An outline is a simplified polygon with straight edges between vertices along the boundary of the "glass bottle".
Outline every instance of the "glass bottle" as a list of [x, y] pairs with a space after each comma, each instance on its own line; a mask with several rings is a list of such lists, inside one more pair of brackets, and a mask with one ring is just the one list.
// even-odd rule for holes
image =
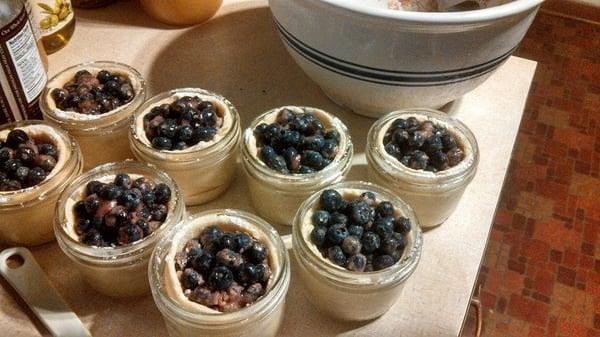
[[0, 4], [0, 125], [11, 122], [27, 119], [42, 119], [38, 101], [47, 80], [46, 73], [32, 26], [29, 21], [27, 10], [21, 0], [2, 0]]
[[36, 0], [30, 3], [32, 10], [32, 23], [36, 28], [40, 30], [45, 51], [49, 54], [56, 52], [65, 46], [72, 36], [75, 29], [75, 19], [72, 7], [71, 0]]

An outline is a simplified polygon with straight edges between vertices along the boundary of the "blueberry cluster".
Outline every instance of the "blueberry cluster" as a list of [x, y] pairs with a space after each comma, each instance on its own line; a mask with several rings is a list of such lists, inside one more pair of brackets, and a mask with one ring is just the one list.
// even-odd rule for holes
[[85, 198], [74, 205], [74, 212], [76, 216], [76, 231], [79, 235], [81, 242], [92, 246], [105, 247], [114, 247], [133, 243], [150, 235], [164, 223], [168, 213], [168, 205], [171, 198], [171, 190], [168, 185], [162, 183], [156, 184], [144, 176], [133, 180], [129, 175], [122, 173], [115, 176], [113, 182], [107, 183], [92, 181], [86, 185]]
[[225, 231], [216, 226], [212, 226], [205, 229], [200, 235], [199, 239], [190, 240], [186, 245], [184, 250], [176, 253], [175, 258], [175, 265], [185, 295], [192, 301], [222, 312], [232, 312], [251, 304], [264, 294], [271, 274], [271, 270], [268, 262], [268, 249], [264, 244], [245, 233], [237, 231]]
[[406, 245], [406, 236], [412, 228], [410, 219], [400, 216], [394, 216], [394, 206], [388, 201], [377, 202], [375, 194], [368, 190], [352, 200], [345, 200], [337, 190], [324, 190], [320, 197], [320, 208], [312, 214], [312, 222], [314, 227], [311, 233], [311, 239], [325, 257], [335, 264], [352, 271], [368, 272], [380, 270], [390, 267], [400, 260]]
[[282, 109], [278, 114], [275, 122], [271, 124], [261, 123], [254, 129], [259, 151], [259, 158], [273, 170], [286, 174], [305, 174], [317, 172], [328, 166], [337, 154], [340, 138], [339, 132], [335, 130], [326, 130], [321, 121], [314, 115], [310, 113], [297, 113], [287, 109]]
[[416, 117], [410, 117], [406, 119], [399, 118], [394, 121], [384, 137], [385, 150], [389, 154], [394, 157], [404, 165], [415, 170], [424, 170], [434, 172], [442, 171], [459, 164], [464, 159], [464, 153], [459, 143], [451, 132], [444, 127], [435, 125], [432, 121], [427, 120], [420, 122]]
[[20, 129], [14, 129], [8, 133], [7, 137], [4, 141], [0, 141], [0, 191], [14, 191], [37, 185], [43, 181], [46, 177], [55, 167], [58, 159], [58, 152], [54, 144], [37, 142], [29, 137], [27, 133]]
[[93, 115], [103, 114], [111, 111], [133, 100], [135, 93], [130, 80], [125, 76], [102, 70], [95, 76], [86, 70], [82, 70], [77, 72], [72, 80], [68, 82], [61, 88], [56, 88], [51, 91], [51, 96], [59, 109], [67, 111], [73, 111], [84, 114]]
[[222, 118], [217, 114], [217, 110], [213, 103], [209, 101], [204, 101], [200, 98], [195, 96], [185, 96], [175, 100], [170, 104], [164, 104], [153, 107], [149, 113], [144, 116], [144, 127], [146, 135], [151, 142], [153, 147], [160, 150], [182, 150], [195, 145], [202, 141], [207, 142], [213, 139], [222, 123]]

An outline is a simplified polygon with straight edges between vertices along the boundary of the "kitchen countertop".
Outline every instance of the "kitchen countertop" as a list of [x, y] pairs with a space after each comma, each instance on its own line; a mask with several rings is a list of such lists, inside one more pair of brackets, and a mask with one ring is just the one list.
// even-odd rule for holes
[[[220, 93], [229, 98], [239, 110], [243, 127], [247, 126], [256, 115], [273, 107], [285, 105], [302, 105], [319, 107], [337, 115], [350, 129], [356, 152], [349, 180], [367, 180], [364, 152], [367, 131], [374, 120], [355, 115], [333, 104], [295, 64], [285, 50], [278, 36], [265, 1], [225, 1], [218, 16], [206, 24], [184, 28], [167, 26], [150, 20], [134, 1], [119, 2], [107, 8], [77, 12], [77, 27], [73, 38], [64, 49], [50, 56], [50, 76], [70, 65], [90, 60], [110, 60], [131, 64], [146, 77], [150, 96], [177, 87], [199, 87]], [[469, 126], [477, 137], [481, 153], [478, 173], [464, 195], [455, 213], [442, 226], [425, 232], [422, 259], [416, 271], [407, 282], [400, 300], [381, 318], [369, 322], [347, 323], [331, 320], [315, 311], [307, 301], [293, 263], [292, 282], [288, 295], [284, 326], [280, 332], [282, 336], [366, 336], [459, 336], [481, 263], [536, 65], [533, 61], [512, 57], [480, 87], [447, 107], [446, 111]], [[150, 294], [142, 298], [117, 300], [101, 296], [88, 287], [54, 242], [31, 249], [34, 255], [55, 286], [94, 336], [167, 336], [160, 313], [155, 307]], [[0, 280], [0, 324], [4, 336], [27, 336], [48, 333], [4, 280]], [[195, 211], [218, 208], [235, 208], [252, 211], [244, 176], [239, 173], [236, 180], [224, 196], [208, 204], [190, 210]], [[279, 227], [281, 234], [289, 234], [291, 229]]]

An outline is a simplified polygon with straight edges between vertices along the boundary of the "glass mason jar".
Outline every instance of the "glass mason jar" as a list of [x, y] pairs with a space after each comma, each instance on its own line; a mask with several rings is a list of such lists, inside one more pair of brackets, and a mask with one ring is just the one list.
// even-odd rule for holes
[[[236, 108], [225, 98], [215, 93], [195, 88], [181, 88], [159, 94], [151, 98], [140, 107], [131, 121], [129, 137], [131, 149], [138, 160], [153, 164], [164, 170], [176, 180], [183, 192], [185, 202], [188, 206], [203, 204], [216, 198], [227, 190], [234, 178], [241, 132], [239, 116]], [[144, 117], [153, 107], [173, 101], [184, 96], [198, 97], [214, 104], [224, 121], [213, 141], [200, 143], [183, 150], [172, 151], [155, 149], [146, 135], [144, 128]]]
[[[287, 106], [273, 109], [264, 113], [255, 119], [250, 126], [244, 132], [243, 138], [242, 161], [252, 202], [259, 215], [271, 222], [280, 225], [291, 226], [295, 213], [302, 202], [313, 193], [325, 187], [342, 181], [346, 176], [351, 168], [353, 152], [353, 145], [347, 128], [341, 120], [322, 110], [308, 107]], [[332, 162], [322, 170], [311, 174], [282, 174], [268, 167], [258, 156], [258, 149], [254, 130], [261, 123], [270, 123], [274, 122], [278, 113], [283, 109], [288, 109], [298, 113], [313, 113], [323, 124], [328, 129], [333, 128], [339, 132], [340, 138], [338, 153]]]
[[[74, 181], [60, 196], [54, 216], [54, 231], [61, 250], [72, 260], [84, 279], [92, 288], [105, 295], [113, 297], [124, 297], [137, 296], [145, 293], [149, 290], [147, 268], [151, 253], [157, 242], [163, 237], [165, 233], [185, 216], [185, 207], [179, 189], [174, 181], [165, 173], [153, 166], [148, 164], [130, 161], [115, 163], [108, 163], [97, 167], [87, 172]], [[149, 236], [131, 244], [115, 247], [98, 247], [90, 246], [79, 241], [75, 228], [76, 223], [73, 208], [75, 203], [82, 198], [87, 183], [94, 180], [105, 182], [112, 181], [118, 173], [126, 173], [135, 178], [143, 176], [157, 183], [166, 183], [172, 191], [171, 199], [168, 206], [168, 214], [162, 225]]]
[[0, 126], [0, 140], [4, 140], [9, 132], [16, 128], [23, 130], [35, 140], [53, 144], [57, 148], [59, 157], [55, 167], [50, 173], [45, 180], [38, 185], [16, 191], [0, 192], [0, 242], [10, 245], [33, 246], [54, 240], [52, 225], [55, 206], [61, 191], [73, 181], [82, 171], [83, 163], [79, 145], [67, 132], [43, 121], [30, 120], [17, 122]]
[[394, 205], [396, 213], [410, 219], [412, 224], [412, 229], [407, 235], [407, 244], [402, 257], [397, 263], [390, 267], [379, 271], [369, 272], [361, 272], [351, 271], [336, 265], [324, 258], [310, 238], [313, 226], [311, 218], [313, 213], [318, 208], [321, 191], [310, 196], [300, 207], [294, 220], [292, 239], [294, 255], [298, 263], [299, 273], [305, 287], [309, 301], [320, 311], [332, 317], [343, 320], [354, 321], [374, 319], [382, 315], [394, 304], [401, 294], [404, 283], [413, 273], [419, 263], [422, 247], [422, 232], [418, 222], [411, 208], [393, 192], [376, 185], [364, 182], [343, 182], [326, 188], [336, 190], [343, 195], [358, 195], [365, 191], [373, 191], [378, 201], [389, 201]]
[[[439, 111], [427, 109], [408, 109], [390, 113], [379, 120], [371, 127], [368, 136], [366, 150], [369, 177], [373, 181], [384, 186], [387, 186], [395, 192], [413, 208], [423, 228], [433, 227], [441, 224], [451, 215], [457, 206], [466, 188], [475, 176], [479, 160], [479, 151], [475, 137], [468, 127], [461, 122]], [[434, 124], [446, 127], [457, 140], [465, 155], [463, 159], [458, 165], [435, 173], [422, 170], [415, 170], [403, 165], [395, 158], [387, 153], [384, 148], [383, 140], [394, 119], [415, 117], [420, 121], [431, 120]]]
[[[259, 217], [242, 211], [225, 209], [206, 211], [192, 216], [173, 227], [154, 250], [148, 272], [154, 301], [164, 317], [170, 337], [203, 336], [216, 336], [220, 337], [231, 336], [260, 337], [275, 336], [283, 321], [286, 294], [290, 284], [290, 263], [287, 251], [281, 238], [275, 229]], [[228, 230], [237, 230], [245, 232], [264, 243], [269, 251], [269, 257], [272, 274], [265, 294], [252, 304], [235, 312], [223, 313], [188, 300], [183, 294], [175, 272], [174, 257], [176, 253], [182, 250], [190, 239], [197, 238], [205, 228], [216, 224]]]
[[[47, 85], [40, 100], [40, 105], [45, 119], [62, 127], [76, 138], [81, 147], [85, 161], [85, 170], [89, 169], [104, 163], [120, 161], [133, 158], [128, 141], [128, 130], [130, 118], [140, 105], [144, 102], [146, 95], [146, 84], [140, 73], [132, 67], [120, 63], [105, 61], [83, 63], [67, 68], [52, 78]], [[59, 110], [51, 96], [52, 89], [60, 88], [74, 77], [75, 73], [81, 70], [86, 70], [95, 75], [99, 70], [105, 70], [126, 76], [131, 82], [134, 89], [135, 95], [132, 101], [107, 113], [98, 115], [88, 115], [70, 111]]]

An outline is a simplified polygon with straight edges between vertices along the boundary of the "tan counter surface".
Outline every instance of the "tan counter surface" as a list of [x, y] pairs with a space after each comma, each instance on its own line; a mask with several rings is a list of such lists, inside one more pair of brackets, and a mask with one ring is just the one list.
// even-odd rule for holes
[[[172, 88], [188, 86], [199, 87], [220, 93], [231, 100], [239, 109], [243, 129], [258, 114], [276, 106], [289, 105], [315, 106], [334, 113], [349, 127], [355, 147], [356, 157], [349, 179], [367, 179], [364, 152], [367, 131], [374, 121], [348, 112], [334, 105], [296, 65], [288, 55], [279, 39], [265, 1], [226, 1], [217, 17], [206, 24], [189, 28], [174, 28], [154, 22], [143, 13], [136, 1], [124, 1], [103, 9], [77, 12], [77, 26], [73, 39], [64, 49], [49, 57], [51, 75], [72, 64], [94, 60], [112, 60], [132, 65], [142, 73], [148, 82], [150, 96]], [[401, 298], [385, 316], [371, 322], [349, 323], [333, 321], [316, 312], [307, 301], [292, 263], [292, 283], [287, 298], [287, 307], [282, 336], [440, 336], [455, 336], [459, 335], [480, 266], [536, 64], [531, 61], [513, 57], [480, 87], [452, 105], [449, 111], [469, 126], [477, 137], [481, 151], [479, 171], [453, 216], [442, 226], [425, 233], [422, 259], [415, 273], [408, 281]], [[113, 300], [100, 295], [89, 288], [54, 242], [31, 250], [55, 286], [95, 336], [167, 336], [160, 312], [154, 306], [151, 296], [128, 300]], [[5, 281], [0, 280], [0, 336], [33, 336], [47, 333]], [[232, 186], [222, 198], [191, 211], [228, 207], [252, 211], [244, 176], [239, 173]], [[288, 234], [291, 229], [283, 228], [281, 234]]]

